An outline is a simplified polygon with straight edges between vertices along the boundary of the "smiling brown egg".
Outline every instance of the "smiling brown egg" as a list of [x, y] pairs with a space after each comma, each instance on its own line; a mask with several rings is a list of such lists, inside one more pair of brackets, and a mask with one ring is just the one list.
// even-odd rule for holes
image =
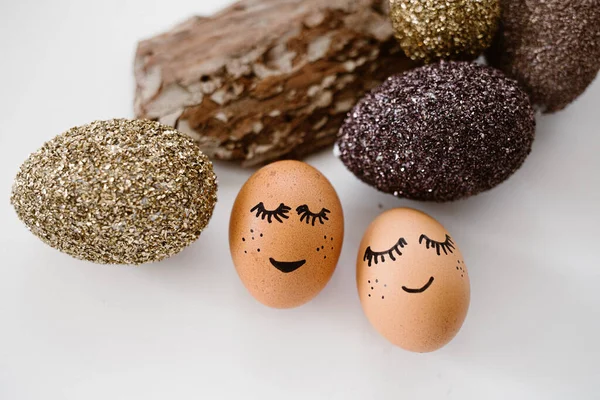
[[470, 286], [468, 272], [459, 248], [444, 227], [434, 219], [419, 211], [407, 208], [396, 208], [383, 213], [373, 221], [363, 236], [357, 260], [357, 285], [361, 303], [366, 316], [374, 327], [393, 344], [414, 352], [429, 352], [439, 349], [449, 342], [459, 331], [467, 314], [470, 298]]
[[305, 163], [297, 161], [280, 161], [262, 168], [249, 178], [237, 196], [230, 218], [229, 241], [232, 258], [242, 283], [257, 300], [268, 306], [276, 308], [290, 308], [304, 304], [317, 295], [325, 286], [334, 272], [342, 247], [344, 228], [343, 212], [338, 196], [330, 183], [319, 171]]

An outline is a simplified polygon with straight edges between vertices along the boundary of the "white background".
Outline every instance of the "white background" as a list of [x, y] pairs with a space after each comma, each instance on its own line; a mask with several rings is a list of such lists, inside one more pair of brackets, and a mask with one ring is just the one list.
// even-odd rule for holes
[[[294, 310], [270, 310], [253, 300], [239, 281], [229, 257], [227, 234], [229, 212], [237, 192], [252, 171], [221, 163], [215, 164], [220, 184], [219, 201], [209, 227], [192, 247], [165, 262], [140, 267], [100, 266], [78, 261], [47, 247], [24, 228], [8, 203], [12, 180], [22, 162], [45, 141], [75, 125], [116, 117], [132, 117], [133, 92], [132, 61], [137, 41], [167, 29], [191, 15], [212, 13], [227, 1], [186, 0], [152, 1], [61, 1], [0, 0], [0, 129], [1, 135], [0, 206], [0, 400], [45, 399], [217, 399], [221, 398], [286, 399], [596, 399], [600, 398], [600, 156], [600, 80], [566, 111], [539, 118], [533, 153], [519, 172], [496, 189], [467, 200], [444, 205], [410, 203], [379, 193], [356, 180], [329, 151], [307, 159], [332, 181], [344, 205], [347, 229], [343, 253], [331, 282], [313, 302]], [[355, 287], [355, 256], [362, 233], [370, 221], [384, 209], [407, 205], [415, 206], [433, 215], [447, 227], [461, 248], [470, 271], [472, 290], [471, 309], [461, 332], [445, 349], [429, 354], [413, 354], [391, 346], [373, 330], [362, 313]]]

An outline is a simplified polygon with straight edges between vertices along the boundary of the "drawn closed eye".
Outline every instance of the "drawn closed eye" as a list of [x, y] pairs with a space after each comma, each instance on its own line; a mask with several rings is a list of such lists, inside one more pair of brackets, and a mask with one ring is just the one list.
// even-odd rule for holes
[[419, 239], [419, 245], [424, 241], [427, 249], [435, 249], [439, 257], [441, 254], [440, 250], [443, 250], [446, 255], [448, 255], [448, 252], [453, 253], [454, 248], [455, 250], [454, 244], [450, 236], [446, 234], [446, 239], [444, 242], [440, 242], [433, 240], [429, 238], [424, 234], [422, 234]]
[[324, 220], [329, 220], [327, 215], [331, 211], [323, 207], [319, 213], [314, 213], [310, 211], [307, 205], [302, 205], [296, 208], [296, 212], [301, 216], [300, 221], [301, 222], [305, 220], [308, 225], [312, 218], [312, 226], [314, 226], [317, 219], [322, 224], [324, 224]]
[[267, 219], [268, 223], [272, 223], [273, 218], [279, 222], [283, 224], [283, 220], [281, 218], [287, 219], [290, 217], [286, 214], [292, 209], [282, 203], [278, 207], [278, 208], [274, 210], [269, 210], [265, 209], [263, 202], [261, 202], [254, 207], [249, 211], [252, 213], [256, 212], [256, 217], [263, 219], [261, 220]]
[[380, 260], [382, 263], [386, 261], [385, 257], [387, 254], [392, 261], [396, 260], [394, 253], [400, 256], [403, 253], [399, 250], [408, 244], [404, 238], [400, 238], [396, 244], [391, 248], [385, 251], [376, 252], [372, 250], [370, 246], [366, 249], [364, 254], [363, 261], [368, 261], [368, 266], [371, 267], [373, 259], [377, 265]]

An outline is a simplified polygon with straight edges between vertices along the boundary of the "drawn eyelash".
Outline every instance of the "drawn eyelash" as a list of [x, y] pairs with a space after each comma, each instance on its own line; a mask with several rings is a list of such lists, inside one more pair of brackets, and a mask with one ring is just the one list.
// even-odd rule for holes
[[380, 252], [376, 252], [372, 250], [370, 246], [365, 250], [363, 261], [368, 261], [368, 266], [371, 267], [373, 259], [377, 265], [381, 258], [381, 262], [386, 262], [385, 256], [388, 255], [391, 260], [394, 261], [396, 260], [394, 253], [397, 253], [400, 257], [403, 253], [399, 250], [408, 244], [404, 238], [400, 238], [394, 246], [388, 250]]
[[427, 249], [431, 248], [436, 250], [438, 256], [441, 256], [440, 250], [443, 250], [447, 256], [448, 252], [453, 253], [454, 248], [455, 250], [454, 244], [450, 236], [446, 234], [446, 240], [443, 242], [438, 242], [427, 237], [426, 235], [422, 234], [419, 239], [419, 245], [425, 240]]
[[272, 210], [266, 210], [262, 201], [260, 203], [253, 207], [250, 211], [252, 213], [256, 211], [256, 217], [259, 218], [259, 217], [263, 220], [267, 218], [268, 223], [272, 223], [273, 218], [279, 222], [283, 224], [283, 220], [281, 218], [287, 219], [290, 217], [286, 214], [292, 209], [282, 203], [281, 203], [276, 210], [270, 211]]
[[301, 215], [300, 222], [306, 219], [306, 224], [310, 224], [310, 220], [312, 217], [312, 226], [314, 226], [317, 218], [321, 224], [324, 224], [324, 220], [329, 220], [326, 214], [330, 213], [330, 210], [323, 208], [319, 213], [315, 214], [310, 211], [307, 205], [302, 205], [296, 208], [296, 212]]

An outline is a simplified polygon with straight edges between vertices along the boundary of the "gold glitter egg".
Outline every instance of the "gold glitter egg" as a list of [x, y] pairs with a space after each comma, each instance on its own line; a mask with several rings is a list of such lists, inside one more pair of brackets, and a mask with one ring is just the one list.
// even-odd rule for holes
[[145, 120], [113, 119], [73, 128], [46, 143], [23, 163], [16, 177], [12, 192], [11, 201], [19, 217], [32, 232], [47, 244], [76, 258], [103, 264], [138, 264], [159, 261], [177, 253], [197, 239], [211, 217], [216, 201], [217, 185], [211, 162], [189, 138], [171, 127]]
[[495, 33], [498, 27], [500, 15], [500, 0], [390, 0], [390, 14], [396, 37], [407, 56], [414, 60], [420, 60], [430, 62], [440, 59], [463, 60], [471, 60], [477, 58], [484, 50], [490, 46]]

